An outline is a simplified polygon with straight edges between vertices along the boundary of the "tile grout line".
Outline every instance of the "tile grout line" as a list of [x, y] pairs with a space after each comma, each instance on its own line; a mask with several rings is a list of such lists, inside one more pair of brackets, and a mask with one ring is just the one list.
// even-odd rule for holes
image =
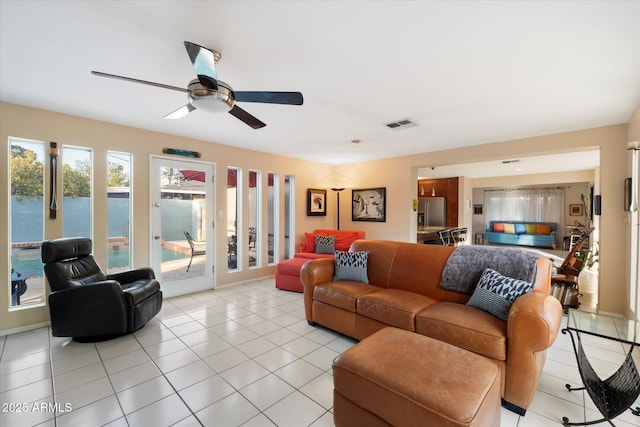
[[[138, 337], [134, 335], [135, 332], [131, 334], [141, 348], [149, 358], [149, 359], [153, 364], [178, 397], [200, 425], [205, 426], [202, 422], [193, 411], [191, 408], [179, 393], [178, 391], [172, 383], [167, 377], [164, 371], [159, 367], [155, 361], [148, 352], [146, 348], [142, 345], [138, 339]], [[144, 408], [156, 403], [163, 399], [163, 398], [137, 409], [131, 413], [133, 413]], [[176, 424], [190, 417], [188, 416], [180, 420], [173, 424]], [[129, 424], [127, 414], [124, 414], [124, 409], [123, 411], [124, 416], [127, 421], [127, 424]], [[116, 397], [119, 403], [119, 399], [116, 393]], [[181, 339], [180, 341], [186, 345]], [[191, 348], [187, 344], [187, 348]], [[162, 323], [160, 319], [158, 320]], [[176, 336], [178, 339], [180, 338]], [[151, 380], [147, 380], [146, 382]]]
[[[241, 391], [227, 381], [221, 374], [221, 372], [219, 372], [213, 368], [212, 368], [221, 379], [226, 383], [236, 392], [242, 396], [248, 402], [258, 411], [258, 415], [256, 415], [243, 423], [244, 424], [245, 424], [260, 414], [264, 416], [271, 422], [275, 425], [277, 425], [274, 421], [269, 418], [260, 408], [256, 407], [254, 403], [249, 400]], [[172, 387], [180, 397], [184, 404], [188, 407], [191, 412], [201, 425], [203, 425], [199, 418], [196, 415], [191, 409], [187, 403], [182, 398], [171, 382], [170, 382], [168, 378], [167, 381]], [[239, 349], [237, 349], [237, 346], [232, 344], [225, 340], [224, 339], [223, 337], [218, 335], [214, 333], [214, 334], [224, 341], [231, 345], [231, 349], [232, 348], [236, 349], [249, 358], [248, 360], [253, 360], [253, 357], [251, 357]], [[187, 316], [198, 323], [201, 324], [198, 320], [192, 317], [189, 313], [184, 311], [181, 307], [175, 307], [182, 312], [180, 313], [182, 314], [177, 314], [176, 316], [183, 315], [183, 314]], [[177, 336], [175, 337], [181, 341], [187, 348], [191, 349], [191, 346], [187, 344], [183, 341], [181, 336]], [[194, 352], [202, 362], [209, 366], [204, 360], [201, 356]], [[208, 405], [201, 409], [202, 410], [216, 403], [217, 402], [212, 402], [212, 403]], [[234, 321], [235, 323], [235, 320], [227, 317], [227, 322], [230, 321]], [[230, 301], [228, 302], [232, 304], [236, 307], [238, 305]], [[163, 324], [167, 329], [171, 330], [171, 328]], [[259, 316], [262, 318], [266, 320], [266, 321], [270, 321], [262, 316]], [[204, 326], [206, 330], [209, 330], [209, 328], [203, 325], [201, 326]], [[247, 329], [247, 328], [241, 325], [243, 329]], [[283, 399], [293, 393], [293, 392], [288, 395], [284, 397], [283, 398]], [[271, 370], [268, 374], [272, 374]], [[162, 320], [159, 319], [159, 320], [162, 324]], [[198, 383], [193, 383], [195, 384], [189, 385], [191, 386]], [[256, 313], [252, 313], [250, 314], [254, 314], [258, 315]], [[203, 379], [202, 381], [198, 381], [200, 382], [204, 381]], [[282, 400], [281, 398], [278, 402]], [[225, 398], [220, 399], [221, 400]]]
[[[57, 402], [54, 375], [53, 358], [51, 342], [52, 338], [52, 333], [49, 326], [47, 328], [47, 332], [49, 359], [49, 365], [51, 372], [51, 381], [52, 393], [53, 403]], [[58, 423], [58, 418], [57, 411], [54, 411], [54, 418], [53, 416], [54, 423], [54, 427], [57, 427]], [[1, 356], [0, 359], [1, 361]]]
[[[296, 391], [300, 393], [315, 403], [324, 410], [323, 414], [312, 422], [315, 422], [327, 413], [330, 412], [330, 409], [325, 409], [320, 402], [317, 402], [317, 401], [300, 390], [301, 387], [296, 387], [293, 385], [288, 383], [283, 379], [278, 376], [278, 375], [271, 371], [269, 371], [269, 374], [265, 376], [271, 375], [275, 375], [275, 376], [291, 386], [294, 390], [290, 393], [283, 397], [277, 401], [272, 403], [267, 409], [266, 407], [264, 411], [257, 407], [244, 395], [242, 391], [231, 384], [222, 376], [222, 372], [220, 372], [216, 371], [217, 375], [221, 377], [222, 379], [223, 380], [246, 400], [254, 407], [255, 407], [259, 414], [255, 415], [257, 416], [261, 414], [274, 424], [277, 425], [274, 421], [265, 414], [265, 411], [278, 403], [283, 400], [295, 393]], [[199, 323], [197, 319], [193, 318], [189, 313], [190, 312], [186, 312], [181, 308], [174, 305], [177, 309], [181, 311], [181, 313], [170, 317], [175, 317], [183, 315], [185, 315], [189, 317], [194, 321], [198, 322]], [[256, 357], [249, 356], [251, 355], [245, 353], [235, 345], [225, 340], [228, 344], [229, 344], [235, 349], [242, 353], [244, 355], [248, 357], [248, 360], [252, 360]], [[266, 321], [272, 321], [255, 312], [248, 312], [247, 316], [251, 315], [256, 315], [260, 317]], [[317, 376], [312, 378], [304, 384], [303, 385], [303, 386], [307, 384], [321, 376], [322, 374], [326, 373], [326, 370], [321, 369], [322, 373]], [[290, 330], [287, 326], [283, 326], [279, 325], [280, 329], [286, 329], [294, 333], [299, 336], [296, 339], [303, 337], [305, 337], [303, 335], [299, 335], [295, 332]], [[318, 348], [328, 348], [325, 344], [322, 344], [312, 340], [311, 341], [319, 345], [320, 347]], [[176, 335], [176, 339], [177, 338], [188, 348], [192, 347], [188, 345], [181, 339], [181, 337]], [[231, 304], [232, 304], [240, 309], [242, 309], [235, 302], [228, 300], [227, 301]], [[280, 343], [280, 345], [276, 344], [276, 348], [280, 348], [287, 352]], [[262, 377], [245, 386], [245, 387], [250, 385], [258, 381], [264, 377]], [[295, 355], [296, 356], [296, 360], [303, 360], [303, 358], [299, 356]], [[239, 324], [241, 325], [243, 329], [247, 329], [250, 330], [249, 327]], [[252, 420], [255, 416], [244, 422], [243, 425]], [[253, 300], [255, 300], [257, 304], [260, 301], [258, 301], [251, 297], [246, 297]], [[205, 363], [206, 365], [206, 362], [198, 355], [197, 355], [199, 359]], [[232, 321], [236, 323], [234, 319], [228, 318], [227, 322], [228, 321]], [[211, 403], [211, 404], [206, 406], [205, 408], [210, 406], [216, 403], [216, 402]], [[167, 326], [163, 324], [167, 329], [171, 330], [171, 328]], [[221, 336], [217, 336], [221, 339], [223, 340], [225, 339]], [[285, 344], [295, 340], [295, 339], [293, 340], [287, 341]], [[289, 365], [294, 362], [291, 362], [286, 365], [285, 366]], [[205, 326], [205, 329], [209, 330], [209, 328]], [[263, 336], [259, 335], [256, 339], [261, 337]], [[261, 367], [266, 368], [258, 363]], [[162, 320], [158, 320], [161, 322], [162, 324]], [[250, 340], [246, 342], [249, 342], [253, 340]], [[331, 349], [329, 347], [329, 350], [333, 350]], [[166, 381], [170, 382], [168, 379]], [[172, 387], [174, 386], [171, 383]], [[272, 307], [270, 308], [274, 308], [276, 307]], [[286, 313], [284, 314], [288, 314], [290, 313]], [[246, 317], [246, 316], [242, 316], [242, 317]]]

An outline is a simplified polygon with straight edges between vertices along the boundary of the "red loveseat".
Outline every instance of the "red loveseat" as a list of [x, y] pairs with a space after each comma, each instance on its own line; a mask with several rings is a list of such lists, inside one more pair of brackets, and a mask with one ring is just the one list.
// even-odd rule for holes
[[335, 254], [321, 253], [316, 253], [315, 240], [315, 235], [328, 236], [335, 236], [335, 250], [348, 251], [353, 241], [365, 238], [365, 232], [357, 230], [316, 229], [311, 233], [305, 233], [305, 238], [300, 245], [300, 252], [296, 253], [293, 258], [278, 263], [276, 270], [276, 288], [290, 291], [303, 292], [304, 288], [300, 278], [300, 270], [305, 263], [313, 259], [320, 258], [333, 258]]

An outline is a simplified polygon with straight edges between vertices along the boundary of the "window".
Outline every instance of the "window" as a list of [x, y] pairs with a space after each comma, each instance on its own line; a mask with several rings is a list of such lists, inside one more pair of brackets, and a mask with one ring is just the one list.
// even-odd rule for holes
[[268, 254], [268, 264], [274, 264], [278, 262], [278, 248], [276, 236], [280, 235], [278, 232], [279, 202], [279, 189], [278, 174], [272, 173], [268, 173], [268, 210], [267, 214], [268, 236], [267, 248]]
[[108, 250], [107, 254], [108, 262], [108, 272], [111, 273], [120, 270], [131, 268], [132, 262], [131, 238], [132, 234], [132, 200], [131, 193], [132, 185], [131, 181], [132, 171], [132, 153], [107, 152], [107, 224]]
[[285, 175], [285, 196], [285, 214], [284, 259], [288, 259], [292, 258], [295, 251], [294, 245], [295, 241], [295, 180], [293, 175]]
[[63, 176], [63, 237], [87, 237], [92, 238], [92, 153], [90, 149], [64, 146], [62, 152], [63, 166], [62, 170]]
[[40, 249], [44, 236], [45, 201], [44, 196], [45, 154], [45, 146], [43, 142], [9, 138], [10, 156], [10, 204], [9, 208], [11, 271], [10, 291], [11, 295], [10, 308], [18, 308], [43, 305], [45, 300], [43, 267], [40, 258]]
[[251, 170], [249, 174], [248, 213], [248, 232], [247, 236], [248, 242], [249, 266], [254, 267], [261, 265], [261, 259], [260, 255], [261, 241], [260, 237], [261, 233], [261, 214], [261, 176], [260, 172]]
[[[564, 229], [564, 188], [526, 188], [524, 189], [492, 190], [485, 191], [485, 219], [487, 228], [492, 220], [503, 220], [555, 222], [559, 230]], [[562, 242], [555, 242], [559, 245]]]
[[241, 169], [230, 167], [227, 170], [227, 222], [228, 270], [238, 270], [238, 220], [239, 204], [240, 200], [238, 196], [238, 188], [241, 188]]

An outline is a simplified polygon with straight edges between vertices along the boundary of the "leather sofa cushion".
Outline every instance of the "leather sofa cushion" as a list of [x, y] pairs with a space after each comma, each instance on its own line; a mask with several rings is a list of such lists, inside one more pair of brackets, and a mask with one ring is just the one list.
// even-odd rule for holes
[[443, 302], [439, 302], [431, 305], [416, 315], [416, 332], [454, 345], [473, 352], [499, 360], [506, 360], [506, 347], [507, 323], [482, 310], [462, 304]]
[[160, 286], [158, 281], [154, 279], [141, 279], [130, 283], [122, 285], [124, 293], [130, 301], [131, 305], [135, 305], [145, 300], [154, 294], [160, 291]]
[[386, 324], [410, 331], [415, 331], [415, 316], [420, 312], [430, 305], [438, 301], [429, 297], [398, 289], [382, 289], [376, 291], [367, 293], [359, 297], [357, 303], [357, 313], [361, 315], [381, 322]]
[[380, 290], [380, 287], [353, 281], [333, 281], [314, 286], [313, 299], [351, 312], [356, 312], [356, 304], [358, 297], [374, 291]]

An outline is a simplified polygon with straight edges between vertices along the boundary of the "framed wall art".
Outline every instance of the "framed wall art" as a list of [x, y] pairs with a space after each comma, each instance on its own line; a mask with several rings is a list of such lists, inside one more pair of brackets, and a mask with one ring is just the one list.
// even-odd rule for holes
[[322, 189], [307, 189], [307, 216], [326, 216], [326, 197], [327, 191]]
[[379, 187], [381, 188], [359, 189], [352, 190], [352, 221], [363, 221], [386, 222], [386, 187]]
[[584, 214], [583, 205], [581, 204], [570, 204], [570, 216], [583, 216]]

